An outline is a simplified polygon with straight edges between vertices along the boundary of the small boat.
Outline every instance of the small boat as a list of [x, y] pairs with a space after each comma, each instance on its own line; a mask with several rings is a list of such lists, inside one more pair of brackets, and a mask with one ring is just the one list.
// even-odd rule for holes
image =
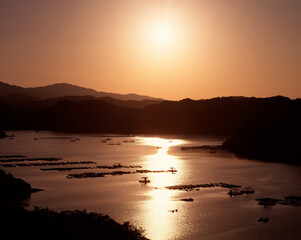
[[252, 189], [254, 188], [249, 187], [245, 187], [240, 191], [245, 194], [251, 194], [256, 192]]
[[242, 192], [238, 189], [230, 189], [228, 193], [228, 195], [232, 196], [235, 195], [233, 196], [237, 195], [241, 195], [244, 193]]
[[115, 168], [119, 168], [123, 167], [120, 163], [116, 163], [112, 165], [114, 169]]
[[146, 183], [144, 184], [149, 183], [150, 183], [150, 181], [148, 177], [143, 177], [138, 181], [141, 183]]

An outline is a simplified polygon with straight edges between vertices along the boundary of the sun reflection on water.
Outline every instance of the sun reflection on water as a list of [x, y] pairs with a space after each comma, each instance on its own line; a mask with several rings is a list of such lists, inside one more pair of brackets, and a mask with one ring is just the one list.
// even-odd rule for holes
[[[174, 140], [159, 138], [143, 138], [143, 145], [154, 146], [156, 149], [156, 154], [144, 156], [144, 162], [145, 169], [152, 170], [165, 170], [163, 171], [171, 170], [171, 168], [175, 168], [178, 172], [181, 167], [181, 163], [177, 156], [169, 155], [168, 152], [170, 147], [173, 147], [184, 143], [185, 141], [178, 139]], [[151, 179], [152, 185], [156, 187], [162, 187], [174, 184], [178, 174], [174, 174], [170, 172], [164, 173], [154, 173], [149, 176]]]
[[[152, 239], [169, 239], [170, 228], [175, 228], [175, 222], [177, 218], [175, 210], [177, 209], [178, 202], [173, 200], [175, 199], [177, 192], [163, 189], [163, 187], [177, 184], [180, 175], [178, 173], [165, 172], [161, 173], [153, 173], [147, 174], [151, 181], [151, 186], [155, 187], [147, 194], [152, 198], [145, 203], [146, 212], [145, 219], [148, 225], [149, 233]], [[169, 155], [168, 152], [169, 148], [182, 144], [186, 141], [180, 140], [173, 140], [158, 138], [143, 138], [143, 144], [156, 147], [156, 154], [144, 156], [145, 164], [144, 162], [145, 169], [152, 170], [169, 170], [173, 166], [178, 172], [181, 171], [181, 163], [177, 156]]]

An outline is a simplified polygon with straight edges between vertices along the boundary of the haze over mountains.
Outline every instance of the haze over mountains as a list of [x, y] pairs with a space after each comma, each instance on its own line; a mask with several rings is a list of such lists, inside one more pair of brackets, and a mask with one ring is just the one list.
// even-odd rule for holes
[[35, 87], [25, 88], [13, 85], [8, 84], [0, 81], [0, 96], [12, 94], [22, 94], [38, 99], [56, 98], [60, 97], [71, 96], [82, 96], [105, 97], [109, 97], [118, 99], [123, 100], [134, 100], [138, 101], [145, 100], [164, 100], [160, 98], [154, 98], [149, 96], [145, 96], [136, 94], [122, 94], [103, 92], [97, 91], [93, 89], [81, 87], [75, 85], [64, 83], [58, 83], [51, 85], [40, 87]]

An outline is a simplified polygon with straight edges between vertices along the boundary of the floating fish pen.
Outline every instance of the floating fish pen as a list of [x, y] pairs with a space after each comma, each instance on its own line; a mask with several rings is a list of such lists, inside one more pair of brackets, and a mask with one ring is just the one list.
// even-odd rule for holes
[[181, 185], [167, 186], [164, 188], [171, 190], [189, 190], [201, 188], [219, 187], [226, 188], [239, 188], [242, 186], [232, 184], [222, 183], [210, 183], [206, 184], [193, 184]]
[[0, 163], [11, 162], [19, 162], [34, 161], [59, 161], [63, 159], [61, 158], [17, 158], [13, 159], [9, 158], [11, 159], [0, 159]]
[[299, 196], [288, 196], [284, 197], [284, 199], [265, 198], [260, 198], [255, 200], [258, 201], [258, 205], [261, 205], [265, 207], [271, 207], [277, 205], [275, 204], [286, 205], [296, 207], [300, 207], [301, 205], [301, 197]]
[[115, 172], [99, 173], [91, 172], [75, 174], [69, 174], [65, 177], [69, 179], [78, 178], [76, 179], [85, 178], [92, 178], [105, 177], [107, 175], [112, 175], [112, 176], [128, 174], [132, 174], [134, 172], [118, 171], [113, 171]]
[[[67, 165], [71, 165], [88, 164], [96, 164], [96, 162], [88, 161], [76, 161], [74, 162], [53, 162], [39, 163], [41, 162], [33, 163], [15, 163], [10, 165], [12, 165], [20, 167], [29, 167], [50, 166]], [[0, 166], [7, 167], [12, 167], [14, 166], [9, 166], [9, 164], [0, 164]]]

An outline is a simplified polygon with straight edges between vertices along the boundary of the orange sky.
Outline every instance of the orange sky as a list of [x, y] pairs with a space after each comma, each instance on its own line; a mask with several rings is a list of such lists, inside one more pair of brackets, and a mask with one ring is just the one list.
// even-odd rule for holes
[[[188, 97], [195, 99], [234, 95], [255, 96], [265, 97], [279, 94], [294, 98], [301, 97], [301, 0], [293, 0], [152, 0], [148, 1], [134, 0], [25, 0], [0, 0], [0, 81], [23, 86], [38, 86], [61, 82], [66, 82], [103, 91], [121, 93], [136, 93], [176, 100]], [[169, 26], [168, 43], [162, 44], [155, 41], [154, 30], [161, 23]]]

